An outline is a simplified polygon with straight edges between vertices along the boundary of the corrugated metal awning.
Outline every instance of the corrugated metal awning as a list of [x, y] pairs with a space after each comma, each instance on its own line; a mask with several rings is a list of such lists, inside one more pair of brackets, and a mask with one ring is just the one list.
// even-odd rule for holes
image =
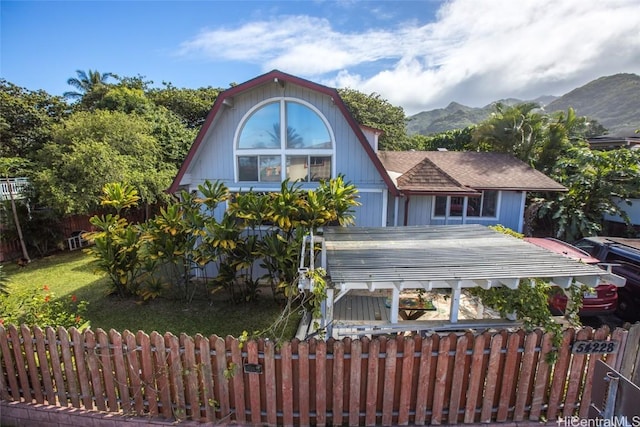
[[327, 271], [333, 285], [343, 289], [347, 286], [353, 289], [399, 287], [403, 289], [412, 288], [475, 287], [507, 286], [516, 287], [520, 279], [539, 278], [549, 280], [562, 287], [568, 287], [574, 280], [594, 287], [603, 279], [621, 285], [619, 278], [598, 267], [581, 263], [480, 225], [449, 225], [442, 226], [387, 227], [383, 228], [344, 227], [328, 227], [324, 229], [327, 261]]

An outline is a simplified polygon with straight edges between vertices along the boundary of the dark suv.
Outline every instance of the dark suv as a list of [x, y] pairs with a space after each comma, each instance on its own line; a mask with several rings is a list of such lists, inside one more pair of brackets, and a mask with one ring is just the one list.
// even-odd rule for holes
[[575, 243], [575, 246], [587, 252], [593, 256], [601, 260], [602, 263], [607, 263], [612, 265], [612, 272], [627, 279], [626, 284], [623, 288], [618, 288], [618, 307], [617, 314], [625, 320], [633, 321], [640, 320], [640, 239], [632, 239], [613, 237], [590, 237], [584, 238]]

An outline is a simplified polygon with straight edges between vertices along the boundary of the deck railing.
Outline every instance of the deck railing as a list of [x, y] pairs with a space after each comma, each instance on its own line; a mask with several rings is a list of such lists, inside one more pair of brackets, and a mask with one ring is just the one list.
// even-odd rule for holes
[[29, 184], [28, 178], [10, 178], [6, 179], [2, 178], [0, 181], [0, 200], [10, 200], [12, 194], [14, 199], [21, 199], [25, 197], [25, 191]]

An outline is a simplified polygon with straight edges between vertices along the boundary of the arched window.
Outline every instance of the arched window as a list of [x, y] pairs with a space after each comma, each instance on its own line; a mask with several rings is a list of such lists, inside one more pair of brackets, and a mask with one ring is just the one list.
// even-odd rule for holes
[[331, 179], [333, 172], [334, 139], [327, 122], [317, 110], [303, 101], [283, 98], [264, 102], [249, 112], [242, 121], [237, 134], [235, 147], [237, 174], [237, 180], [241, 182], [279, 182], [287, 178], [293, 181], [299, 180], [309, 182]]

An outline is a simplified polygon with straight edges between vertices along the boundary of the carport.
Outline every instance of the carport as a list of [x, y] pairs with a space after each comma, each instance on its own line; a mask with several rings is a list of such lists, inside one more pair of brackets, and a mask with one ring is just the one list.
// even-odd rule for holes
[[413, 330], [421, 328], [420, 320], [409, 325], [398, 320], [400, 292], [407, 290], [430, 290], [446, 288], [451, 290], [450, 325], [462, 328], [472, 327], [467, 323], [459, 324], [458, 315], [461, 293], [464, 288], [479, 287], [486, 289], [498, 286], [517, 288], [521, 281], [536, 278], [545, 279], [562, 288], [566, 288], [577, 282], [593, 287], [604, 281], [623, 287], [624, 279], [598, 267], [587, 265], [551, 252], [519, 239], [480, 225], [451, 225], [443, 226], [375, 227], [325, 227], [322, 236], [312, 238], [323, 245], [319, 264], [326, 269], [328, 278], [327, 296], [319, 326], [328, 328], [329, 336], [334, 325], [334, 306], [352, 290], [390, 291], [391, 297], [387, 321], [374, 323], [377, 329], [391, 328]]

